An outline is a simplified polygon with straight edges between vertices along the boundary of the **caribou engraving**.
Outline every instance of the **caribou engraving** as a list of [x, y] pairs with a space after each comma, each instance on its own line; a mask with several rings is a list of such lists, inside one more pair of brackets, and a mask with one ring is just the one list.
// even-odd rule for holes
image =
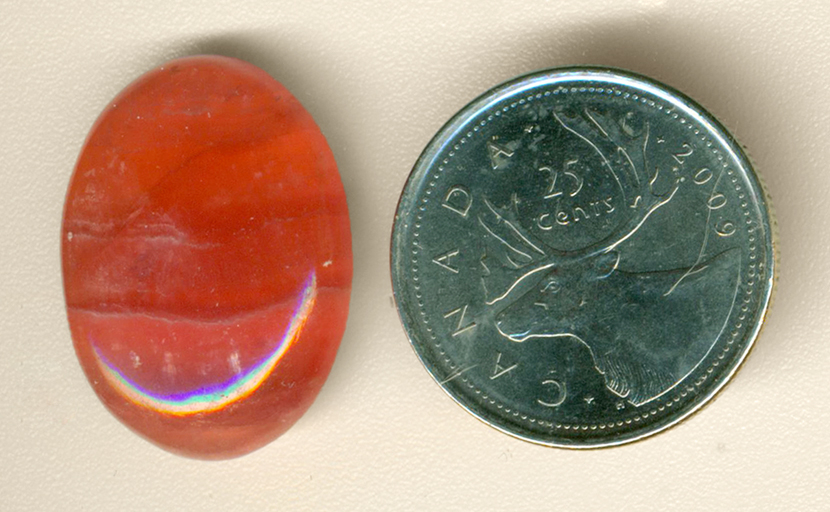
[[629, 272], [618, 268], [620, 259], [619, 247], [639, 230], [653, 214], [672, 200], [679, 188], [680, 178], [675, 174], [663, 179], [658, 189], [658, 171], [649, 172], [649, 124], [636, 131], [629, 125], [630, 117], [614, 118], [587, 110], [575, 115], [552, 114], [556, 121], [598, 155], [624, 193], [626, 217], [614, 232], [590, 246], [574, 251], [558, 251], [526, 230], [519, 221], [515, 195], [507, 207], [498, 207], [487, 201], [477, 219], [487, 241], [486, 255], [500, 261], [505, 269], [518, 276], [504, 293], [486, 300], [495, 324], [500, 334], [514, 343], [572, 336], [587, 347], [609, 390], [636, 406], [649, 402], [670, 390], [700, 364], [720, 335], [735, 299], [739, 282], [740, 251], [736, 249], [724, 251], [690, 267], [648, 272]]

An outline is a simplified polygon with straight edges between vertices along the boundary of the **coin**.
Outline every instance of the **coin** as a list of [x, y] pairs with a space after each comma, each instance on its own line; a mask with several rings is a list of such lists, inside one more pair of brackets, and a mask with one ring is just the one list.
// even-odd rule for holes
[[408, 338], [429, 373], [452, 398], [479, 419], [508, 434], [545, 445], [580, 448], [619, 445], [662, 431], [697, 411], [725, 385], [745, 359], [758, 334], [770, 303], [775, 266], [769, 204], [746, 155], [725, 128], [699, 105], [681, 93], [648, 78], [614, 69], [570, 68], [539, 72], [502, 84], [473, 101], [446, 124], [423, 151], [407, 182], [399, 203], [392, 238], [392, 275], [395, 300]]

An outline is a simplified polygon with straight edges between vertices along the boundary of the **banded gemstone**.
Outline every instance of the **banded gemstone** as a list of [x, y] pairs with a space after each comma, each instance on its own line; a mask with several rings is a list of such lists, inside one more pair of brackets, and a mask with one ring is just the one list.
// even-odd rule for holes
[[199, 56], [174, 60], [136, 79], [107, 106], [92, 128], [79, 157], [67, 194], [62, 230], [62, 264], [68, 319], [77, 355], [90, 383], [105, 406], [128, 427], [165, 449], [186, 456], [210, 459], [238, 456], [263, 446], [287, 430], [309, 408], [329, 373], [345, 327], [352, 277], [351, 240], [346, 198], [333, 155], [311, 116], [288, 90], [257, 67], [242, 61], [218, 56]]

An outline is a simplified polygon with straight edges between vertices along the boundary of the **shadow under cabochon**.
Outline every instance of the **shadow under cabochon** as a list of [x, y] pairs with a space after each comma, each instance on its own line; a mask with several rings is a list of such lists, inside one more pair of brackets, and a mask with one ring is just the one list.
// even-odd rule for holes
[[62, 265], [68, 317], [77, 355], [90, 383], [105, 406], [126, 425], [162, 448], [186, 456], [210, 459], [239, 456], [263, 446], [290, 428], [312, 403], [329, 373], [346, 324], [352, 276], [351, 240], [346, 198], [333, 156], [313, 118], [287, 89], [254, 65], [226, 57], [202, 56], [174, 60], [138, 78], [107, 105], [90, 132], [80, 155], [67, 193], [62, 230]]

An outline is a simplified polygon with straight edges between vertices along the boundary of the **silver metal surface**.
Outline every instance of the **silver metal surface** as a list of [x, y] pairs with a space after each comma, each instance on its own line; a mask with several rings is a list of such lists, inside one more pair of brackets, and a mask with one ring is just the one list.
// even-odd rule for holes
[[690, 98], [652, 80], [617, 70], [570, 67], [531, 74], [493, 89], [471, 103], [444, 126], [423, 152], [410, 176], [400, 200], [392, 240], [392, 273], [395, 298], [408, 338], [428, 371], [450, 396], [479, 419], [511, 435], [541, 444], [579, 448], [615, 445], [638, 439], [672, 426], [705, 404], [732, 376], [754, 343], [768, 307], [773, 286], [774, 262], [770, 217], [763, 192], [745, 154], [721, 125]]

